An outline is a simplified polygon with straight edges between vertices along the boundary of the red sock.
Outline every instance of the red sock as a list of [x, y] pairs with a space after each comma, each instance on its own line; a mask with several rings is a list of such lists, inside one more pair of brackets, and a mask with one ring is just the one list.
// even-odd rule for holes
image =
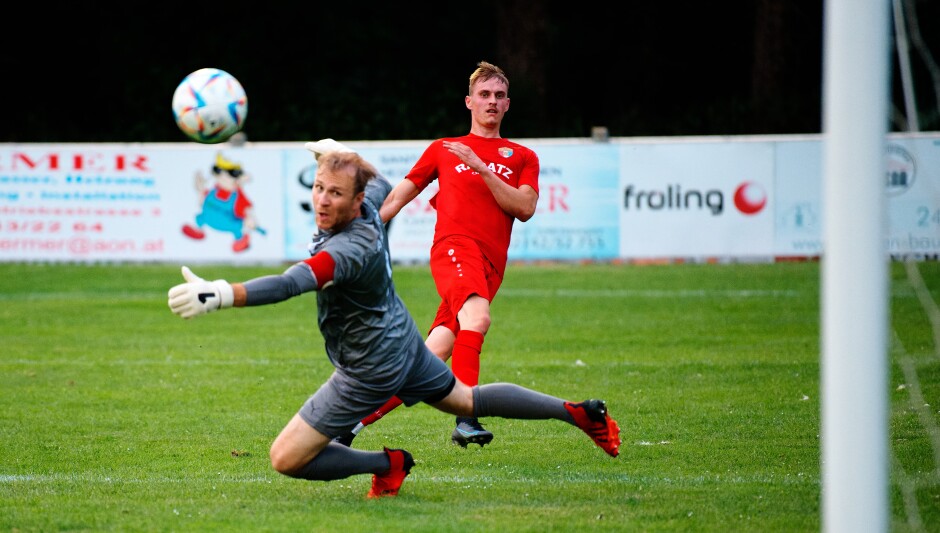
[[379, 420], [386, 414], [401, 405], [404, 402], [396, 396], [394, 396], [382, 406], [371, 414], [364, 418], [361, 422], [363, 426], [367, 426]]
[[468, 330], [460, 330], [457, 334], [454, 347], [452, 354], [452, 369], [456, 377], [462, 382], [469, 386], [476, 386], [479, 380], [480, 366], [480, 354], [485, 335], [479, 332]]

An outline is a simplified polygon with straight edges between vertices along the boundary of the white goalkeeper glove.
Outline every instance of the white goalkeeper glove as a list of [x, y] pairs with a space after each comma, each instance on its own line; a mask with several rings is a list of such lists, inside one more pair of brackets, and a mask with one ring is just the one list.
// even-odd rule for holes
[[207, 281], [197, 276], [188, 267], [183, 266], [181, 270], [186, 283], [180, 284], [173, 287], [168, 291], [168, 304], [172, 312], [186, 319], [215, 311], [219, 309], [232, 307], [234, 302], [234, 294], [232, 286], [224, 280]]
[[305, 148], [314, 154], [316, 160], [319, 160], [320, 156], [326, 152], [333, 151], [348, 153], [355, 153], [355, 151], [331, 138], [327, 138], [314, 142], [309, 142], [305, 143]]

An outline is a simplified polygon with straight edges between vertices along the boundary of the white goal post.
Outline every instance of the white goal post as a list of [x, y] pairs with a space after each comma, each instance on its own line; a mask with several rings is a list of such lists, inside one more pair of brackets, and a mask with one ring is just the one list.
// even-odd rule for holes
[[[823, 129], [823, 249], [821, 276], [821, 367], [822, 529], [827, 532], [882, 532], [888, 530], [888, 476], [887, 393], [888, 260], [883, 237], [886, 225], [884, 191], [886, 130], [888, 125], [890, 0], [826, 0], [824, 18]], [[854, 191], [848, 198], [844, 191]]]

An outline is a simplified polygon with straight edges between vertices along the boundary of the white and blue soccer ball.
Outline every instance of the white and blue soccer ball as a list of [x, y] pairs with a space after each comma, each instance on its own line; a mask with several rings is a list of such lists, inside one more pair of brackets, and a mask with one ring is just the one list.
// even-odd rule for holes
[[215, 68], [202, 68], [191, 73], [185, 77], [175, 90], [172, 101], [172, 108], [175, 121], [180, 130], [191, 139], [199, 143], [212, 144], [224, 142], [241, 130], [244, 126], [248, 110], [248, 101], [246, 93], [240, 82], [231, 74], [223, 70]]

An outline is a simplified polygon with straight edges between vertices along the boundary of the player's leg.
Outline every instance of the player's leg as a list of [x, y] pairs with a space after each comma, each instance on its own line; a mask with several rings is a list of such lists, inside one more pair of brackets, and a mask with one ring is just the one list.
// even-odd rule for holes
[[455, 376], [470, 387], [478, 385], [480, 370], [480, 356], [484, 339], [490, 325], [490, 301], [476, 294], [471, 294], [466, 300], [457, 315], [460, 329], [455, 336], [452, 357], [452, 366]]
[[[472, 387], [479, 383], [481, 353], [485, 335], [490, 325], [489, 301], [477, 295], [471, 295], [465, 302], [458, 315], [460, 328], [455, 337], [451, 366], [456, 377], [465, 384]], [[451, 437], [453, 443], [466, 448], [470, 443], [484, 446], [492, 441], [494, 435], [483, 426], [475, 416], [458, 416], [455, 421], [456, 425]]]
[[409, 472], [414, 463], [409, 453], [403, 450], [361, 451], [330, 442], [329, 438], [310, 426], [300, 415], [295, 415], [274, 441], [270, 451], [271, 464], [276, 471], [288, 476], [301, 479], [327, 481], [341, 479], [360, 474], [374, 474], [373, 489], [368, 496], [373, 497], [396, 494], [404, 478]]
[[335, 433], [348, 426], [351, 414], [336, 406], [354, 403], [343, 400], [349, 395], [357, 396], [354, 383], [337, 383], [332, 377], [292, 418], [273, 442], [270, 451], [270, 459], [273, 468], [282, 474], [301, 479], [326, 481], [346, 478], [353, 475], [373, 473], [373, 485], [368, 497], [396, 495], [401, 484], [415, 463], [407, 451], [386, 448], [382, 451], [370, 452], [357, 450], [332, 442], [326, 432]]
[[481, 385], [472, 388], [458, 381], [448, 397], [431, 405], [440, 410], [460, 416], [482, 417], [493, 416], [514, 419], [555, 419], [565, 421], [583, 430], [600, 447], [608, 454], [615, 457], [619, 454], [620, 434], [618, 423], [608, 415], [605, 402], [598, 400], [588, 400], [584, 402], [574, 403], [511, 383], [497, 383]]
[[[431, 254], [431, 268], [437, 289], [448, 309], [457, 310], [450, 322], [440, 322], [456, 332], [451, 357], [451, 365], [455, 376], [466, 385], [473, 386], [479, 382], [482, 350], [485, 336], [490, 326], [490, 296], [498, 289], [499, 279], [492, 265], [483, 255], [475, 241], [465, 238], [450, 238], [436, 244]], [[451, 436], [452, 442], [464, 447], [471, 443], [483, 446], [493, 441], [493, 434], [484, 428], [476, 418], [471, 416], [459, 416], [455, 421], [455, 428]]]
[[455, 343], [455, 334], [450, 328], [443, 325], [438, 325], [431, 330], [425, 342], [430, 351], [443, 361], [445, 362], [451, 358]]

